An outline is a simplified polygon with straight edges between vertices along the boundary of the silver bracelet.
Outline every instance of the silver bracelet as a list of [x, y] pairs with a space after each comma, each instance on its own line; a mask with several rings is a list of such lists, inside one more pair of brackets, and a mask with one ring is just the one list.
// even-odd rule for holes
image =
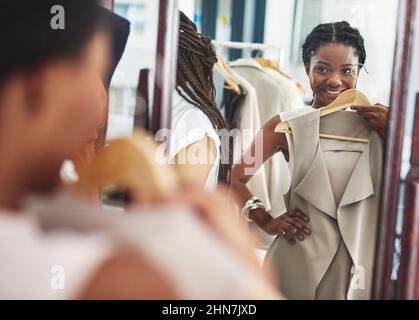
[[242, 210], [242, 215], [243, 219], [247, 222], [253, 222], [253, 221], [250, 217], [250, 212], [257, 209], [265, 209], [265, 207], [261, 200], [260, 199], [256, 197], [252, 197], [252, 198], [248, 200]]

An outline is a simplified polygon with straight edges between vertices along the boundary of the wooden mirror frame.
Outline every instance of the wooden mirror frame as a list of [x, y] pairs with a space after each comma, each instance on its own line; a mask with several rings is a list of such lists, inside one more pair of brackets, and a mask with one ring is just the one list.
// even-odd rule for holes
[[410, 69], [412, 58], [413, 42], [415, 23], [416, 0], [399, 0], [399, 6], [397, 34], [393, 74], [390, 118], [386, 148], [385, 164], [380, 215], [378, 226], [377, 244], [372, 299], [377, 300], [388, 300], [397, 298], [395, 283], [391, 279], [393, 268], [393, 258], [394, 246], [396, 238], [396, 227], [400, 194], [402, 155], [403, 151], [407, 102]]
[[[416, 269], [414, 275], [406, 273], [406, 269], [411, 270], [412, 258], [418, 267], [418, 260], [419, 245], [416, 238], [416, 247], [412, 248], [412, 243], [406, 240], [406, 226], [414, 226], [409, 231], [410, 238], [418, 233], [417, 221], [419, 213], [413, 210], [410, 204], [411, 214], [405, 217], [404, 244], [410, 249], [402, 254], [401, 276], [396, 289], [396, 284], [392, 280], [394, 246], [396, 237], [396, 226], [400, 194], [402, 157], [404, 142], [405, 122], [407, 103], [407, 98], [415, 24], [416, 0], [399, 0], [397, 34], [392, 82], [391, 107], [390, 118], [387, 138], [380, 217], [378, 228], [372, 299], [377, 300], [386, 300], [400, 298], [406, 298], [409, 284], [406, 279], [418, 279], [419, 273]], [[170, 128], [170, 115], [171, 105], [170, 98], [174, 86], [172, 80], [176, 71], [176, 59], [175, 50], [177, 42], [178, 28], [174, 22], [171, 10], [177, 10], [177, 0], [160, 0], [161, 6], [161, 13], [167, 10], [165, 14], [160, 15], [161, 20], [166, 14], [171, 18], [166, 21], [159, 21], [159, 27], [158, 54], [167, 58], [167, 53], [171, 51], [173, 55], [171, 61], [158, 67], [161, 71], [162, 76], [168, 75], [169, 78], [156, 79], [155, 96], [153, 111], [153, 133], [162, 128]], [[411, 176], [414, 190], [419, 190], [415, 184], [414, 173], [419, 173], [415, 171]], [[408, 267], [403, 263], [406, 258], [410, 263]], [[419, 152], [419, 142], [417, 148], [415, 152]], [[166, 29], [166, 33], [159, 32]], [[419, 118], [416, 123], [419, 127]], [[156, 94], [160, 98], [156, 99]]]
[[171, 115], [173, 91], [175, 87], [176, 71], [177, 60], [178, 32], [179, 17], [178, 12], [178, 0], [159, 0], [159, 19], [157, 47], [156, 56], [157, 56], [154, 89], [153, 105], [150, 131], [155, 135], [161, 129], [171, 129]]
[[401, 247], [400, 267], [399, 278], [397, 284], [396, 298], [406, 300], [419, 300], [419, 92], [416, 97], [414, 121], [414, 126], [412, 136], [412, 141], [411, 156], [410, 160], [411, 168], [407, 177], [406, 182], [405, 206]]

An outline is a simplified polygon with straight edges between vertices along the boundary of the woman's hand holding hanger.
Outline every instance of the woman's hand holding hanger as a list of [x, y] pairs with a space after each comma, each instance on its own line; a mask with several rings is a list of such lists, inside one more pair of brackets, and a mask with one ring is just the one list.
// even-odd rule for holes
[[373, 106], [352, 106], [351, 109], [357, 111], [358, 115], [360, 116], [368, 122], [372, 129], [376, 131], [384, 140], [387, 136], [388, 123], [389, 119], [389, 108], [381, 104], [377, 104]]

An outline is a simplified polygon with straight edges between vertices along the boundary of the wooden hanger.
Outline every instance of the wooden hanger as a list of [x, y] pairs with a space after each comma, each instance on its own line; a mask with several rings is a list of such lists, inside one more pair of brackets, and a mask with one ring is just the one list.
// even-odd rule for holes
[[297, 88], [302, 96], [304, 97], [308, 95], [308, 93], [306, 89], [302, 83], [297, 81], [296, 84]]
[[78, 182], [70, 186], [70, 189], [81, 195], [85, 196], [99, 190], [129, 190], [141, 196], [141, 200], [147, 203], [158, 201], [163, 196], [170, 195], [179, 185], [181, 178], [172, 166], [165, 164], [159, 164], [156, 160], [158, 146], [151, 135], [141, 130], [137, 130], [133, 137], [129, 137], [112, 141], [108, 146], [98, 151], [93, 160], [80, 170]]
[[225, 70], [216, 65], [215, 67], [224, 77], [226, 83], [228, 83], [223, 87], [226, 89], [232, 91], [237, 94], [240, 94], [241, 92], [239, 85], [233, 81], [225, 71]]
[[[366, 96], [362, 92], [355, 89], [351, 89], [344, 92], [338, 96], [336, 100], [329, 105], [320, 109], [320, 117], [324, 117], [328, 115], [332, 114], [338, 111], [344, 110], [354, 105], [366, 105], [370, 106], [371, 104]], [[367, 139], [357, 138], [341, 136], [322, 134], [320, 134], [320, 138], [362, 143], [367, 143], [370, 141]], [[292, 134], [291, 129], [287, 121], [281, 123], [275, 128], [275, 132], [280, 133], [287, 133]]]
[[294, 79], [293, 78], [282, 70], [280, 69], [279, 65], [275, 62], [274, 61], [259, 57], [255, 57], [257, 58], [254, 58], [262, 67], [267, 68], [274, 70], [286, 78], [290, 80]]
[[238, 94], [242, 93], [241, 92], [240, 87], [240, 83], [236, 77], [234, 75], [231, 69], [225, 62], [223, 58], [219, 56], [217, 64], [215, 65], [216, 69], [222, 73], [225, 79], [227, 84], [224, 88], [230, 90]]
[[221, 65], [224, 70], [229, 74], [232, 80], [238, 84], [240, 84], [240, 81], [236, 78], [232, 69], [231, 68], [221, 56], [218, 56], [218, 65]]

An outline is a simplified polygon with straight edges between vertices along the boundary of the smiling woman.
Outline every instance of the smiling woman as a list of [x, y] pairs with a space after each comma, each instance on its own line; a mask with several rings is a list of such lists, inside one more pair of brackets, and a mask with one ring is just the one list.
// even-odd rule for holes
[[[356, 88], [359, 75], [364, 66], [366, 59], [366, 53], [363, 38], [357, 29], [352, 28], [346, 21], [342, 22], [318, 25], [307, 38], [303, 46], [303, 60], [314, 96], [312, 107], [317, 109], [330, 104], [343, 92], [347, 90]], [[353, 106], [353, 110], [356, 110], [360, 116], [364, 118], [371, 126], [375, 130], [384, 138], [387, 130], [388, 114], [388, 108], [378, 103], [374, 108], [367, 106]]]
[[[374, 238], [376, 232], [379, 207], [379, 190], [371, 193], [364, 188], [354, 187], [355, 181], [362, 182], [356, 175], [370, 165], [365, 159], [368, 154], [375, 168], [382, 168], [383, 152], [382, 147], [388, 120], [388, 108], [381, 106], [353, 106], [359, 116], [353, 112], [341, 112], [326, 118], [320, 122], [317, 110], [334, 102], [340, 94], [357, 86], [357, 79], [366, 59], [364, 41], [358, 30], [343, 22], [320, 24], [308, 35], [303, 46], [303, 61], [314, 97], [311, 107], [277, 115], [262, 128], [264, 150], [263, 157], [264, 163], [280, 150], [290, 154], [291, 187], [288, 197], [288, 211], [276, 219], [264, 208], [251, 208], [248, 212], [248, 217], [267, 233], [278, 237], [270, 249], [266, 263], [274, 266], [280, 276], [280, 287], [286, 296], [293, 299], [367, 299], [371, 293], [374, 250], [374, 241], [359, 235], [361, 229]], [[233, 169], [233, 185], [240, 195], [245, 211], [247, 200], [254, 196], [245, 186], [253, 176], [245, 174], [246, 167], [241, 160]], [[341, 132], [348, 136], [355, 134], [368, 139], [368, 147], [362, 147], [358, 144], [346, 145], [333, 141], [319, 141], [319, 126], [323, 132]], [[280, 123], [287, 120], [292, 127], [293, 134], [292, 138], [284, 134], [274, 133], [274, 128]], [[378, 189], [381, 184], [381, 171], [373, 169], [364, 176], [364, 181], [368, 186], [369, 176]], [[307, 261], [314, 261], [316, 249], [322, 251], [322, 258], [311, 266], [307, 266]], [[354, 287], [353, 282], [359, 281], [359, 272], [362, 279], [362, 290]], [[255, 152], [256, 141], [242, 158]], [[369, 211], [369, 219], [364, 222], [366, 206]], [[347, 222], [350, 216], [357, 217], [355, 221]]]
[[311, 59], [310, 63], [306, 63], [306, 69], [314, 95], [313, 108], [318, 108], [329, 105], [332, 102], [344, 91], [355, 88], [359, 70], [356, 68], [354, 76], [354, 66], [358, 67], [358, 58], [355, 53], [353, 48], [344, 44], [334, 43], [330, 43], [319, 48], [316, 54]]
[[359, 66], [363, 66], [366, 60], [366, 55], [363, 38], [360, 34], [358, 30], [351, 28], [347, 22], [341, 22], [318, 25], [307, 37], [303, 47], [303, 60], [315, 98], [312, 107], [317, 108], [328, 105], [335, 100], [340, 93], [346, 90], [355, 88], [357, 83], [357, 79], [361, 70]]

